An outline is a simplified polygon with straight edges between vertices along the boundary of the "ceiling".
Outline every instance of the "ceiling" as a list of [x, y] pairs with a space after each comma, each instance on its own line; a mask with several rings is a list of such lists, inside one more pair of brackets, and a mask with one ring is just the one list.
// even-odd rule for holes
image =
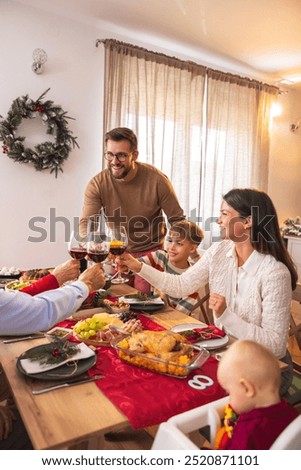
[[225, 69], [231, 63], [237, 73], [243, 71], [250, 76], [264, 80], [272, 84], [278, 84], [281, 79], [289, 80], [289, 86], [301, 90], [301, 0], [15, 0], [20, 3], [35, 7], [87, 23], [123, 36], [140, 40], [155, 45], [160, 41], [161, 47], [173, 46], [173, 50], [188, 51], [197, 60], [201, 51], [207, 55], [207, 62], [202, 64], [213, 67], [218, 65], [217, 57], [225, 64]]

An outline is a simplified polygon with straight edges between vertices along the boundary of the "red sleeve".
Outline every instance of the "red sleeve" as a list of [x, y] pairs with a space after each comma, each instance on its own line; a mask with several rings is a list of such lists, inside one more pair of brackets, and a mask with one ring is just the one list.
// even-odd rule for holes
[[59, 287], [56, 277], [51, 274], [48, 274], [30, 285], [21, 289], [20, 290], [20, 291], [28, 294], [33, 296], [42, 292], [55, 289]]

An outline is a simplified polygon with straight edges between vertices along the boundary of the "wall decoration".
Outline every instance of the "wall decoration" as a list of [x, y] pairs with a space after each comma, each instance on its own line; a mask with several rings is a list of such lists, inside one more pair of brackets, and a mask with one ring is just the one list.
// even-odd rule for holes
[[[74, 137], [68, 127], [68, 119], [72, 119], [59, 105], [55, 105], [51, 100], [44, 101], [44, 98], [50, 89], [49, 87], [37, 100], [33, 100], [27, 95], [19, 97], [14, 100], [9, 110], [6, 120], [0, 115], [0, 141], [3, 141], [2, 149], [3, 153], [17, 162], [22, 163], [32, 163], [37, 171], [41, 171], [47, 169], [57, 177], [59, 171], [63, 172], [62, 167], [65, 160], [67, 159], [72, 148], [76, 146], [79, 148], [77, 141], [77, 137]], [[25, 137], [15, 135], [18, 127], [23, 119], [32, 119], [39, 116], [47, 127], [46, 133], [55, 137], [55, 142], [46, 141], [37, 145], [32, 149], [24, 146]]]

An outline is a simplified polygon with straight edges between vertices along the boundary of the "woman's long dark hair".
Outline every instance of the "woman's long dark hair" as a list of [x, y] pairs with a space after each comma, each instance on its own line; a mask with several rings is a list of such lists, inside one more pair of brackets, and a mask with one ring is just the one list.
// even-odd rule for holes
[[291, 275], [292, 289], [295, 290], [298, 277], [297, 271], [293, 262], [287, 250], [281, 235], [276, 210], [270, 198], [265, 192], [253, 189], [244, 188], [246, 189], [234, 188], [222, 197], [227, 203], [227, 204], [237, 211], [241, 217], [252, 217], [251, 240], [252, 245], [256, 251], [265, 254], [271, 254], [276, 260], [281, 262], [286, 265]]

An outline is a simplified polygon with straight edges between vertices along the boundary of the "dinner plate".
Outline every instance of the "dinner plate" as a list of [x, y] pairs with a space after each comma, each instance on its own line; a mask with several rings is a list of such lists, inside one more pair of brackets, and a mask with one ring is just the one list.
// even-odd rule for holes
[[164, 303], [139, 303], [135, 302], [137, 303], [129, 303], [130, 307], [130, 310], [132, 310], [150, 313], [158, 311], [163, 309], [165, 305]]
[[[222, 337], [214, 339], [204, 340], [193, 343], [194, 344], [198, 345], [208, 350], [212, 350], [221, 348], [228, 344], [230, 338], [226, 335]], [[201, 328], [199, 327], [201, 326], [195, 323], [183, 323], [185, 324], [180, 324], [175, 326], [171, 328], [171, 332], [172, 331], [180, 333], [183, 331], [190, 330], [197, 328]]]
[[150, 313], [158, 311], [164, 308], [165, 304], [165, 303], [159, 296], [155, 296], [146, 300], [140, 300], [135, 297], [135, 294], [132, 298], [130, 295], [125, 295], [127, 296], [120, 297], [119, 300], [129, 304], [130, 308], [130, 310], [132, 310]]
[[23, 354], [17, 358], [17, 369], [24, 375], [28, 377], [43, 380], [64, 380], [67, 378], [71, 378], [76, 377], [82, 374], [91, 368], [96, 362], [96, 354], [90, 357], [76, 361], [72, 361], [68, 364], [63, 365], [50, 370], [34, 374], [30, 374], [26, 372], [22, 366], [21, 361], [29, 356], [33, 353], [39, 352], [44, 352], [53, 348], [53, 343], [49, 344], [50, 343], [37, 346], [28, 350]]

